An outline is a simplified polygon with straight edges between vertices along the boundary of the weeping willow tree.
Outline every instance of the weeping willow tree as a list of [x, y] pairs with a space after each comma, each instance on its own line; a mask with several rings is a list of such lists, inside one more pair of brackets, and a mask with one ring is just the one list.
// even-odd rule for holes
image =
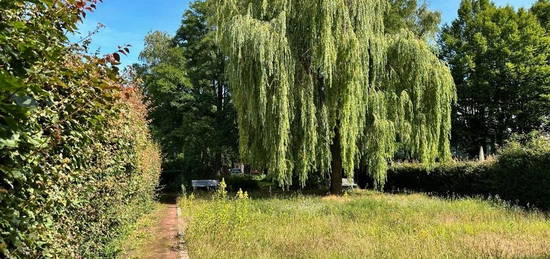
[[363, 160], [378, 189], [383, 186], [388, 164], [399, 144], [413, 157], [427, 163], [450, 157], [449, 144], [451, 105], [455, 97], [455, 87], [448, 67], [435, 56], [425, 42], [405, 31], [399, 34], [385, 35], [383, 16], [388, 7], [388, 0], [213, 0], [218, 10], [215, 18], [220, 46], [228, 58], [227, 74], [238, 115], [240, 151], [244, 160], [254, 166], [268, 168], [282, 187], [290, 186], [295, 178], [303, 186], [311, 173], [331, 177], [331, 192], [340, 193], [344, 173], [350, 178], [359, 162]]

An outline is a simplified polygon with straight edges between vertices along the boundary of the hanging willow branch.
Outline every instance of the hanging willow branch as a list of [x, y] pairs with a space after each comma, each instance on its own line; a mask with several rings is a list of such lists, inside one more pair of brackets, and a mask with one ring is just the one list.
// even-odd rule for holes
[[389, 4], [384, 0], [214, 0], [218, 11], [215, 19], [220, 44], [229, 59], [227, 73], [238, 115], [241, 155], [249, 163], [258, 167], [265, 167], [276, 176], [280, 186], [289, 186], [296, 175], [303, 186], [311, 172], [326, 174], [330, 169], [331, 147], [335, 132], [340, 133], [342, 163], [346, 174], [351, 177], [358, 161], [365, 161], [379, 188], [384, 184], [388, 161], [394, 155], [398, 142], [402, 144], [410, 154], [425, 162], [449, 157], [449, 143], [451, 104], [455, 97], [455, 88], [449, 70], [431, 51], [425, 42], [406, 32], [392, 36], [384, 35], [383, 15]]

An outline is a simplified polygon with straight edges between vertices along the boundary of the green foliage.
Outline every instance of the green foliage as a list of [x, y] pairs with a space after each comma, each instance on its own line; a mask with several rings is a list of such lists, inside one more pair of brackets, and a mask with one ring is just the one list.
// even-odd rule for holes
[[145, 38], [145, 48], [140, 57], [149, 65], [138, 68], [138, 76], [143, 79], [143, 90], [151, 110], [150, 115], [153, 132], [163, 149], [164, 157], [168, 164], [163, 168], [170, 169], [181, 169], [192, 170], [192, 168], [174, 168], [169, 166], [170, 162], [181, 163], [182, 158], [185, 162], [193, 158], [187, 156], [192, 156], [191, 149], [200, 155], [201, 153], [195, 143], [202, 144], [200, 139], [187, 137], [200, 132], [204, 132], [203, 138], [207, 139], [211, 137], [205, 129], [199, 116], [194, 116], [195, 105], [195, 97], [188, 88], [189, 80], [185, 72], [185, 60], [182, 54], [182, 50], [171, 47], [171, 39], [166, 33], [154, 32]]
[[56, 257], [67, 258], [109, 256], [103, 252], [104, 247], [118, 232], [119, 228], [139, 215], [152, 200], [160, 172], [160, 160], [158, 148], [150, 138], [146, 118], [147, 111], [141, 101], [139, 93], [123, 85], [116, 68], [108, 63], [108, 59], [93, 57], [81, 54], [79, 46], [69, 44], [64, 33], [73, 31], [85, 8], [91, 8], [95, 1], [16, 1], [0, 2], [2, 14], [0, 21], [0, 174], [0, 257], [15, 258], [39, 258]]
[[457, 85], [458, 101], [453, 114], [453, 145], [474, 155], [482, 145], [486, 151], [490, 151], [503, 144], [514, 133], [525, 134], [533, 130], [549, 132], [550, 101], [550, 35], [537, 18], [542, 22], [546, 19], [548, 1], [540, 1], [529, 11], [522, 9], [516, 11], [511, 7], [497, 7], [488, 0], [463, 0], [457, 18], [451, 25], [444, 27], [441, 37], [442, 58], [450, 64], [454, 79]]
[[434, 37], [438, 29], [439, 24], [441, 21], [441, 14], [438, 12], [429, 10], [426, 2], [419, 4], [419, 0], [390, 0], [390, 7], [384, 18], [384, 22], [387, 33], [398, 33], [405, 28], [409, 30], [419, 37], [427, 39]]
[[345, 196], [317, 196], [291, 195], [257, 198], [252, 194], [250, 199], [232, 201], [214, 200], [206, 198], [180, 199], [183, 217], [188, 227], [184, 238], [190, 257], [195, 258], [410, 258], [516, 258], [546, 257], [550, 255], [550, 245], [547, 241], [550, 230], [550, 219], [539, 213], [527, 212], [477, 199], [466, 199], [446, 200], [419, 194], [393, 195], [367, 191], [354, 191]]
[[246, 175], [232, 175], [228, 177], [227, 178], [227, 185], [230, 191], [237, 191], [240, 189], [245, 189], [243, 190], [251, 191], [259, 189], [259, 183], [260, 181], [256, 179], [255, 178], [254, 176]]
[[386, 190], [409, 190], [413, 191], [435, 193], [445, 195], [466, 195], [473, 196], [485, 193], [491, 188], [491, 180], [486, 176], [490, 175], [491, 168], [493, 167], [494, 161], [489, 160], [484, 162], [450, 162], [435, 165], [429, 169], [425, 165], [414, 163], [400, 163], [393, 165], [388, 173], [388, 181], [386, 185]]
[[295, 175], [303, 187], [310, 173], [325, 175], [330, 171], [331, 162], [342, 165], [346, 173], [351, 176], [359, 160], [363, 160], [379, 186], [383, 186], [388, 159], [392, 158], [398, 142], [402, 143], [408, 152], [426, 162], [448, 158], [451, 103], [455, 95], [453, 82], [448, 69], [431, 51], [426, 42], [405, 31], [389, 35], [385, 35], [384, 16], [389, 4], [386, 0], [290, 1], [286, 0], [266, 1], [239, 0], [225, 1], [211, 1], [219, 10], [213, 19], [219, 29], [217, 36], [228, 62], [226, 71], [238, 116], [240, 153], [242, 158], [256, 168], [267, 168], [281, 186], [290, 186]]
[[501, 150], [496, 158], [485, 162], [458, 162], [439, 164], [430, 169], [422, 165], [405, 163], [393, 166], [390, 171], [388, 177], [387, 189], [404, 189], [450, 195], [470, 195], [497, 196], [512, 203], [527, 206], [531, 206], [546, 210], [550, 209], [550, 149], [550, 140], [546, 137], [535, 137], [524, 141], [524, 145], [517, 141], [510, 142]]
[[[210, 27], [207, 23], [207, 17], [211, 15], [211, 9], [203, 1], [197, 1], [185, 12], [181, 27], [173, 38], [164, 33], [154, 32], [146, 37], [146, 47], [140, 57], [147, 63], [142, 69], [141, 76], [144, 80], [143, 87], [152, 108], [151, 116], [154, 132], [162, 146], [165, 157], [164, 169], [174, 170], [173, 177], [184, 177], [187, 185], [190, 179], [214, 177], [223, 167], [227, 168], [238, 158], [235, 113], [223, 72], [225, 60], [213, 38]], [[168, 176], [168, 182], [176, 182]]]
[[547, 33], [550, 33], [550, 1], [548, 0], [538, 0], [533, 6], [530, 10], [534, 15], [536, 15], [539, 20], [540, 24], [545, 28]]
[[521, 142], [515, 141], [510, 142], [499, 154], [497, 165], [497, 176], [495, 189], [502, 198], [507, 200], [516, 201], [522, 204], [527, 204], [545, 209], [550, 209], [550, 138], [546, 137], [529, 138], [522, 146]]

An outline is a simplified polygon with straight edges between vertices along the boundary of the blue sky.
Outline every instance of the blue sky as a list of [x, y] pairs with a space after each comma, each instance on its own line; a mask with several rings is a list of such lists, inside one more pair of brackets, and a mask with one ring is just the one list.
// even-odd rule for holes
[[[113, 52], [117, 50], [117, 46], [127, 44], [131, 44], [132, 46], [130, 55], [122, 57], [122, 66], [138, 62], [138, 57], [139, 53], [143, 48], [143, 39], [147, 33], [157, 30], [164, 31], [173, 35], [179, 26], [183, 13], [188, 7], [190, 0], [104, 0], [104, 3], [98, 5], [96, 11], [88, 15], [84, 22], [79, 28], [81, 35], [75, 35], [70, 38], [77, 40], [80, 36], [94, 30], [99, 22], [107, 26], [94, 36], [90, 50], [94, 53], [97, 49], [102, 54]], [[449, 23], [455, 18], [461, 0], [428, 0], [431, 9], [440, 11], [443, 16], [443, 23]], [[511, 5], [517, 8], [530, 6], [537, 0], [492, 0], [498, 5]]]

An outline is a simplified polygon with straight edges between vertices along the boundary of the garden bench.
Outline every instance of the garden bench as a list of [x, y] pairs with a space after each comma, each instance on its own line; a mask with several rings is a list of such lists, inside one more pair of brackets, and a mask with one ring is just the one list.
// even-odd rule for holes
[[354, 183], [352, 179], [351, 182], [349, 178], [342, 178], [342, 187], [348, 189], [346, 188], [352, 189], [357, 187], [357, 184]]
[[219, 185], [219, 181], [217, 180], [192, 180], [192, 186], [194, 191], [197, 188], [207, 188], [208, 190], [211, 188], [217, 188]]

